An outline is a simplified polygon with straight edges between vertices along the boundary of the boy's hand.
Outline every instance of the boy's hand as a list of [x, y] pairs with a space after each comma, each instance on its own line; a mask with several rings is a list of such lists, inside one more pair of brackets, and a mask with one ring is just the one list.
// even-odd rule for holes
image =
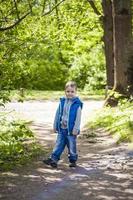
[[57, 132], [56, 129], [53, 129], [53, 132], [56, 133]]
[[77, 134], [78, 136], [78, 131], [77, 130], [73, 130], [72, 134], [76, 136]]

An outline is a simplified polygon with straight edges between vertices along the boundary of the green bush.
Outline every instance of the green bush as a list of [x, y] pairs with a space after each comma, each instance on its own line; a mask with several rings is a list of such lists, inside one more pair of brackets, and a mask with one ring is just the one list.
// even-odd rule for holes
[[0, 122], [0, 169], [3, 170], [9, 169], [18, 164], [23, 164], [28, 160], [38, 153], [39, 149], [39, 145], [35, 142], [34, 136], [32, 132], [28, 127], [26, 123], [22, 121], [8, 121], [7, 119], [3, 118]]
[[0, 93], [0, 106], [4, 106], [5, 103], [10, 101], [9, 95], [9, 91], [7, 90], [1, 90]]

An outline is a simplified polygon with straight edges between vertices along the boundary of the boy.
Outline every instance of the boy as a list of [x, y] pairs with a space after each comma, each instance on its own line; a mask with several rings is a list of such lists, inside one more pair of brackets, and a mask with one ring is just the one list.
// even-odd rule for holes
[[45, 164], [50, 165], [54, 168], [57, 168], [57, 163], [60, 159], [60, 157], [65, 148], [66, 145], [68, 149], [68, 153], [69, 163], [70, 161], [69, 167], [76, 167], [76, 163], [78, 156], [76, 146], [76, 142], [77, 136], [80, 132], [81, 111], [83, 104], [80, 100], [76, 95], [77, 87], [75, 82], [74, 81], [70, 81], [66, 83], [65, 88], [65, 93], [66, 97], [60, 98], [60, 102], [57, 110], [56, 113], [54, 121], [54, 132], [58, 132], [56, 143], [52, 153], [48, 159], [43, 161]]

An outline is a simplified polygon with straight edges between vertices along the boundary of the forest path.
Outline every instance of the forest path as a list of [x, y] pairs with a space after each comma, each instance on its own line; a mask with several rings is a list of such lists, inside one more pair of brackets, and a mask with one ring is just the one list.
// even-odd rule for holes
[[[116, 145], [114, 140], [106, 133], [101, 128], [97, 132], [97, 137], [88, 139], [84, 138], [82, 133], [78, 140], [78, 147], [79, 155], [78, 166], [75, 170], [68, 167], [67, 152], [65, 151], [59, 164], [58, 169], [52, 169], [42, 163], [43, 155], [31, 164], [28, 165], [9, 172], [2, 172], [0, 178], [0, 199], [5, 200], [71, 200], [133, 200], [133, 173], [132, 169], [133, 165], [133, 155], [132, 151], [129, 151], [127, 144]], [[10, 103], [6, 106], [6, 110], [10, 110], [15, 109], [20, 115], [22, 117], [29, 120], [33, 120], [32, 128], [35, 133], [37, 138], [44, 147], [45, 148], [52, 149], [57, 135], [52, 133], [52, 125], [53, 119], [58, 103], [50, 101], [45, 102], [34, 102], [14, 103]], [[84, 106], [82, 116], [82, 123], [81, 125], [82, 131], [85, 124], [95, 111], [97, 109], [101, 108], [104, 102], [100, 101], [84, 101]]]

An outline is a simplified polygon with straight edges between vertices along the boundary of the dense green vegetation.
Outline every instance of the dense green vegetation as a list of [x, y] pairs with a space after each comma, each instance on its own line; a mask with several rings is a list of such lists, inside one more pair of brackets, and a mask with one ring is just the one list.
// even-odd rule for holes
[[26, 122], [18, 120], [10, 120], [0, 116], [0, 168], [1, 170], [5, 170], [10, 169], [17, 165], [21, 165], [27, 162], [33, 158], [33, 157], [38, 155], [38, 154], [41, 149], [39, 145], [37, 143], [34, 138], [34, 134], [32, 132], [28, 127], [28, 123], [27, 125]]
[[[42, 12], [41, 1], [37, 1], [33, 7], [31, 15], [27, 17], [17, 26], [13, 29], [0, 33], [1, 40], [0, 55], [1, 62], [0, 65], [0, 75], [1, 83], [0, 85], [1, 89], [18, 89], [22, 87], [28, 89], [47, 90], [52, 89], [56, 90], [63, 89], [65, 82], [70, 79], [76, 80], [80, 88], [88, 90], [98, 90], [104, 88], [105, 84], [105, 66], [103, 46], [102, 38], [103, 32], [99, 19], [93, 11], [89, 4], [85, 1], [73, 0], [75, 1], [65, 1], [48, 15], [43, 15]], [[8, 2], [3, 2], [0, 8], [6, 16], [11, 8], [12, 4]], [[23, 12], [27, 9], [27, 4], [23, 2], [18, 4], [18, 8]], [[101, 10], [101, 6], [100, 2], [96, 2], [99, 10]], [[48, 10], [48, 4], [45, 9]], [[9, 17], [14, 17], [14, 14]]]
[[104, 128], [109, 132], [115, 137], [117, 143], [122, 142], [133, 142], [133, 103], [129, 102], [131, 101], [124, 100], [122, 101], [120, 101], [118, 107], [113, 108], [109, 107], [101, 108], [103, 109], [99, 110], [89, 123], [88, 125], [89, 127], [90, 128], [94, 130], [100, 127]]

